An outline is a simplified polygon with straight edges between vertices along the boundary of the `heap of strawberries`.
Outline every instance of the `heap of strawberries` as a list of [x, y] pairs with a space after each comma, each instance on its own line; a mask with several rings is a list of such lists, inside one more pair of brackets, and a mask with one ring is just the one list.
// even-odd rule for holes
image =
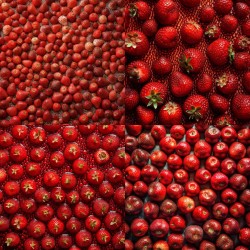
[[157, 250], [173, 250], [178, 249], [187, 250], [204, 249], [215, 250], [249, 250], [250, 239], [250, 128], [244, 128], [234, 129], [231, 125], [221, 129], [211, 126], [198, 126], [194, 127], [178, 125], [174, 125], [167, 129], [162, 125], [147, 126], [137, 125], [127, 125], [127, 134], [125, 138], [126, 155], [125, 178], [125, 193], [126, 233], [125, 250], [132, 250], [150, 249]]
[[58, 126], [54, 125], [42, 127], [27, 127], [23, 125], [17, 125], [7, 130], [0, 130], [0, 241], [1, 249], [47, 250], [52, 249], [66, 249], [75, 250], [88, 249], [92, 250], [107, 249], [124, 249], [125, 234], [122, 230], [125, 193], [122, 170], [124, 166], [125, 151], [124, 146], [124, 126], [118, 126], [108, 125], [104, 126], [88, 125], [81, 125], [77, 128], [72, 126]]
[[250, 56], [249, 52], [250, 44], [250, 22], [249, 18], [250, 8], [250, 2], [246, 0], [233, 1], [227, 0], [202, 1], [198, 0], [158, 0], [157, 2], [141, 1], [130, 2], [127, 8], [127, 30], [125, 42], [125, 48], [128, 60], [127, 67], [127, 89], [125, 102], [127, 113], [127, 123], [136, 121], [140, 124], [151, 124], [155, 123], [169, 125], [191, 122], [207, 121], [211, 123], [211, 117], [214, 124], [226, 125], [231, 124], [235, 121], [246, 122], [250, 120]]

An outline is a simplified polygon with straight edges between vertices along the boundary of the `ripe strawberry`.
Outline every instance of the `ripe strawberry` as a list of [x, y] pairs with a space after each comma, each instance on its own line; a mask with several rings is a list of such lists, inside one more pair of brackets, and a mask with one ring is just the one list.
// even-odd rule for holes
[[136, 108], [139, 102], [139, 94], [136, 90], [132, 89], [126, 88], [125, 103], [126, 110], [132, 110]]
[[235, 32], [238, 26], [238, 22], [237, 18], [233, 17], [235, 16], [229, 15], [225, 15], [221, 20], [221, 28], [224, 32], [225, 33], [230, 33]]
[[217, 88], [222, 94], [227, 95], [231, 95], [235, 93], [238, 87], [238, 79], [236, 75], [229, 73], [227, 74], [225, 73], [217, 79], [216, 80], [216, 86]]
[[167, 93], [167, 88], [165, 84], [158, 82], [150, 82], [143, 86], [143, 87], [140, 92], [140, 101], [149, 107], [151, 106], [155, 109], [159, 108], [157, 107], [164, 105], [162, 104], [166, 101]]
[[236, 3], [234, 8], [236, 17], [239, 19], [245, 19], [249, 16], [250, 12], [250, 8], [247, 4], [242, 2], [237, 2], [239, 3]]
[[246, 72], [243, 76], [242, 80], [242, 84], [247, 92], [250, 93], [250, 71]]
[[248, 20], [241, 25], [242, 33], [244, 35], [248, 37], [250, 37], [250, 20]]
[[196, 87], [198, 92], [203, 94], [206, 93], [210, 92], [213, 86], [213, 80], [211, 76], [205, 73], [203, 74], [202, 74], [200, 78], [198, 80], [196, 84]]
[[188, 73], [198, 73], [202, 70], [203, 66], [204, 68], [205, 58], [202, 52], [200, 52], [200, 50], [192, 48], [184, 50], [184, 51], [181, 56], [179, 62], [180, 60], [180, 65], [182, 69]]
[[140, 20], [147, 20], [149, 18], [151, 10], [149, 5], [146, 2], [142, 1], [137, 1], [139, 2], [131, 3], [129, 9], [130, 17], [136, 17]]
[[161, 76], [167, 74], [169, 74], [172, 70], [172, 65], [171, 61], [167, 57], [163, 56], [160, 57], [156, 59], [158, 60], [153, 61], [152, 65], [152, 69], [154, 73], [159, 75]]
[[19, 238], [18, 234], [11, 232], [9, 233], [7, 233], [4, 238], [4, 245], [8, 247], [6, 248], [10, 248], [17, 247], [20, 243], [20, 236]]
[[149, 42], [147, 38], [142, 32], [135, 30], [126, 33], [125, 42], [125, 52], [132, 56], [143, 56], [148, 52], [149, 48]]
[[237, 51], [245, 51], [250, 49], [250, 39], [245, 36], [241, 36], [237, 38], [236, 38], [234, 42], [234, 49]]
[[184, 42], [192, 45], [196, 44], [200, 42], [203, 36], [203, 30], [201, 26], [197, 23], [193, 21], [188, 21], [182, 26], [180, 32], [182, 39]]
[[212, 94], [209, 98], [209, 102], [211, 107], [215, 113], [223, 114], [227, 111], [229, 107], [229, 103], [227, 99], [227, 98], [224, 97], [220, 95], [216, 94]]
[[210, 24], [212, 25], [208, 25], [206, 29], [204, 34], [205, 34], [206, 37], [212, 40], [218, 39], [220, 36], [221, 32], [220, 28], [216, 25], [214, 24]]
[[182, 123], [181, 122], [182, 116], [182, 110], [180, 105], [176, 103], [172, 102], [167, 102], [160, 110], [158, 116], [160, 123], [164, 125], [169, 126]]
[[247, 70], [250, 68], [250, 54], [247, 52], [240, 52], [235, 54], [234, 64], [233, 64], [236, 70], [242, 71]]
[[159, 0], [154, 7], [154, 11], [155, 17], [160, 24], [165, 25], [175, 25], [179, 17], [179, 10], [177, 5], [174, 1], [170, 0]]
[[176, 97], [182, 97], [186, 96], [190, 94], [193, 88], [193, 83], [192, 79], [188, 76], [180, 72], [173, 72], [170, 76], [169, 80], [170, 88], [170, 92]]
[[206, 98], [200, 95], [191, 95], [193, 96], [189, 96], [185, 101], [183, 107], [183, 109], [185, 113], [189, 118], [189, 119], [198, 121], [205, 118], [207, 115], [209, 106], [208, 101]]
[[201, 0], [180, 0], [181, 4], [182, 4], [186, 7], [192, 8], [200, 6], [199, 5]]
[[234, 59], [234, 54], [235, 54], [229, 41], [225, 40], [226, 39], [219, 38], [210, 44], [207, 48], [207, 55], [209, 59], [214, 66], [223, 66], [227, 64], [228, 62], [232, 63]]
[[158, 25], [156, 21], [153, 19], [149, 19], [151, 20], [146, 20], [142, 25], [142, 31], [146, 36], [151, 37], [155, 35], [158, 29]]
[[233, 7], [233, 1], [231, 0], [215, 0], [214, 4], [214, 8], [216, 12], [220, 15], [225, 15], [229, 13]]
[[150, 109], [146, 108], [142, 106], [138, 106], [136, 109], [136, 118], [139, 124], [149, 125], [150, 124], [153, 122], [155, 117], [154, 116], [154, 112]]
[[169, 49], [174, 48], [177, 46], [178, 40], [178, 35], [177, 31], [174, 27], [170, 27], [170, 26], [168, 27], [164, 27], [159, 29], [156, 34], [154, 40], [156, 45], [161, 49]]
[[250, 119], [250, 95], [238, 94], [236, 94], [233, 98], [231, 105], [231, 107], [234, 117], [240, 120], [247, 121]]
[[130, 63], [127, 68], [127, 74], [130, 80], [136, 83], [141, 84], [147, 82], [151, 77], [151, 71], [149, 66], [148, 63], [145, 62], [140, 60], [138, 60]]
[[213, 21], [211, 20], [213, 20], [215, 16], [215, 12], [213, 8], [213, 7], [207, 5], [207, 6], [202, 7], [200, 11], [200, 21], [204, 23], [209, 23]]
[[214, 117], [213, 124], [220, 129], [224, 127], [229, 126], [231, 125], [232, 127], [235, 123], [233, 119], [231, 119], [233, 118], [227, 115], [223, 115], [215, 118]]

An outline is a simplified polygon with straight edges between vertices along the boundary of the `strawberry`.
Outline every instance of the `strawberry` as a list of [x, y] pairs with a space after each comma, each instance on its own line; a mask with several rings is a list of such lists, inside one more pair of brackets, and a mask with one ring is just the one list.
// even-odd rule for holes
[[149, 18], [151, 10], [149, 5], [145, 2], [143, 1], [140, 1], [130, 4], [129, 11], [130, 13], [130, 17], [136, 17], [140, 20], [147, 20]]
[[198, 73], [202, 70], [203, 66], [204, 68], [205, 58], [202, 52], [200, 52], [200, 50], [192, 48], [184, 50], [184, 51], [180, 58], [180, 65], [182, 69], [188, 73]]
[[238, 94], [236, 94], [233, 98], [231, 105], [231, 108], [235, 118], [236, 118], [243, 121], [249, 121], [250, 117], [250, 95]]
[[209, 23], [213, 21], [211, 20], [213, 20], [215, 16], [215, 12], [213, 8], [214, 7], [212, 7], [208, 5], [203, 7], [202, 7], [199, 14], [200, 14], [200, 21], [204, 23]]
[[220, 28], [216, 25], [214, 24], [210, 24], [212, 25], [208, 25], [206, 29], [204, 34], [205, 34], [206, 37], [212, 40], [218, 39], [221, 33], [221, 32]]
[[239, 2], [235, 4], [235, 9], [234, 7], [236, 17], [239, 19], [245, 19], [249, 16], [250, 12], [250, 8], [247, 4], [242, 2]]
[[164, 27], [160, 29], [159, 29], [156, 34], [155, 37], [155, 44], [161, 49], [169, 49], [174, 48], [177, 46], [178, 40], [178, 35], [177, 30], [173, 27]]
[[130, 89], [126, 88], [125, 103], [126, 110], [131, 110], [135, 109], [139, 102], [139, 95], [137, 91], [133, 89]]
[[216, 12], [220, 15], [225, 15], [229, 13], [233, 7], [233, 1], [231, 0], [215, 0], [214, 4], [214, 8]]
[[250, 39], [245, 36], [239, 36], [241, 37], [237, 37], [234, 42], [234, 49], [237, 51], [242, 51], [249, 50], [250, 48]]
[[175, 25], [179, 17], [179, 10], [177, 5], [174, 1], [170, 0], [159, 0], [156, 4], [154, 8], [154, 11], [155, 17], [160, 24], [165, 25]]
[[139, 123], [140, 124], [148, 125], [152, 123], [154, 120], [154, 112], [151, 110], [142, 106], [138, 106], [136, 109], [136, 116], [137, 120]]
[[211, 76], [205, 73], [201, 75], [201, 76], [198, 80], [196, 84], [197, 91], [200, 93], [206, 93], [210, 92], [213, 86], [213, 80]]
[[243, 23], [241, 27], [242, 31], [242, 34], [248, 37], [250, 37], [250, 20], [247, 20], [247, 21]]
[[158, 82], [151, 82], [145, 85], [144, 85], [140, 92], [140, 98], [141, 102], [145, 104], [148, 107], [152, 106], [155, 110], [156, 109], [160, 106], [166, 101], [167, 93], [167, 88], [165, 84]]
[[201, 1], [202, 0], [180, 0], [181, 4], [182, 4], [186, 7], [192, 8], [197, 7], [198, 7]]
[[182, 39], [184, 42], [189, 44], [192, 45], [196, 44], [200, 42], [203, 36], [203, 30], [201, 26], [197, 23], [193, 21], [188, 21], [182, 26], [180, 32]]
[[223, 66], [227, 64], [228, 62], [232, 63], [233, 62], [235, 53], [234, 52], [232, 48], [232, 45], [230, 45], [230, 42], [222, 38], [219, 38], [210, 44], [207, 48], [207, 55], [209, 59], [214, 66]]
[[180, 72], [173, 72], [170, 76], [169, 80], [170, 86], [170, 92], [176, 97], [183, 97], [189, 95], [193, 88], [193, 82], [191, 78], [184, 74]]
[[126, 33], [125, 42], [125, 50], [129, 55], [136, 56], [143, 56], [148, 52], [149, 48], [149, 42], [147, 38], [142, 32], [135, 30]]
[[221, 20], [221, 28], [224, 32], [225, 33], [230, 33], [235, 32], [238, 26], [238, 22], [237, 18], [233, 17], [235, 16], [229, 15], [225, 15]]
[[161, 125], [162, 124], [168, 126], [170, 126], [181, 123], [182, 115], [182, 110], [180, 105], [176, 103], [172, 102], [167, 102], [160, 110], [158, 116]]
[[8, 96], [7, 92], [6, 91], [6, 90], [1, 87], [0, 88], [0, 100], [3, 100], [7, 98]]
[[250, 93], [250, 71], [246, 72], [243, 76], [242, 80], [242, 84], [247, 92]]
[[145, 62], [140, 60], [138, 60], [131, 62], [127, 67], [127, 74], [130, 80], [136, 83], [141, 84], [146, 82], [149, 81], [149, 80], [151, 76], [151, 71], [149, 66], [148, 63]]
[[147, 20], [143, 23], [142, 27], [142, 31], [146, 36], [151, 37], [155, 35], [158, 29], [158, 25], [156, 21], [153, 19], [149, 19], [151, 20]]
[[224, 97], [220, 95], [216, 94], [212, 94], [209, 98], [209, 102], [211, 107], [214, 111], [215, 112], [220, 114], [224, 114], [228, 109], [229, 107], [229, 103], [227, 99], [227, 98]]
[[200, 95], [191, 95], [193, 96], [189, 96], [185, 101], [183, 107], [183, 109], [185, 113], [189, 118], [189, 119], [198, 121], [205, 118], [207, 116], [209, 105], [208, 100], [204, 97]]
[[218, 117], [217, 117], [213, 120], [213, 124], [220, 129], [226, 126], [230, 126], [234, 125], [234, 121], [233, 121], [232, 117], [231, 117], [227, 115], [223, 115]]
[[250, 68], [250, 54], [247, 52], [240, 52], [235, 54], [234, 64], [233, 64], [236, 70], [242, 71], [247, 70]]
[[227, 74], [225, 73], [217, 79], [215, 80], [217, 89], [223, 94], [226, 95], [231, 95], [235, 93], [238, 87], [238, 79], [236, 75], [229, 73]]
[[160, 57], [156, 59], [158, 60], [153, 61], [152, 65], [152, 69], [154, 73], [163, 76], [161, 75], [169, 74], [172, 70], [172, 65], [171, 61], [167, 57], [163, 56]]

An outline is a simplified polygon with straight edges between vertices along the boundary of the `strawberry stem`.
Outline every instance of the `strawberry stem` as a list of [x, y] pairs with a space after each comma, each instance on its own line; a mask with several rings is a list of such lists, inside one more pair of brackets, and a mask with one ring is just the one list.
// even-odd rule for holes
[[155, 110], [156, 109], [157, 109], [159, 103], [163, 103], [161, 102], [163, 101], [160, 95], [160, 93], [158, 93], [153, 90], [152, 90], [150, 95], [146, 96], [146, 99], [150, 100], [149, 101], [147, 105], [149, 108], [149, 106], [153, 106]]
[[202, 108], [198, 107], [191, 106], [191, 109], [190, 110], [186, 110], [186, 113], [189, 114], [189, 119], [196, 120], [197, 122], [201, 119], [202, 119], [203, 116], [201, 115], [200, 110]]

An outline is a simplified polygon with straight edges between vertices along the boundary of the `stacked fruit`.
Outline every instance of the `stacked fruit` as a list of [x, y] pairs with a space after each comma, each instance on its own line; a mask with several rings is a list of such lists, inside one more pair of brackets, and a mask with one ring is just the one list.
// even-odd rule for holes
[[21, 124], [39, 125], [47, 123], [60, 124], [72, 123], [76, 124], [86, 124], [97, 122], [104, 124], [124, 124], [124, 87], [123, 83], [125, 67], [125, 57], [123, 33], [124, 29], [123, 25], [124, 21], [122, 0], [84, 0], [80, 1], [74, 0], [6, 0], [0, 2], [0, 126], [6, 126], [16, 124]]
[[88, 249], [92, 250], [107, 249], [124, 249], [125, 235], [122, 231], [124, 199], [124, 184], [122, 170], [124, 163], [124, 126], [111, 126], [82, 125], [78, 127], [62, 126], [32, 127], [28, 128], [23, 125], [17, 125], [7, 130], [0, 130], [0, 243], [3, 249], [23, 249], [27, 250], [46, 249], [68, 249], [73, 250]]
[[211, 126], [205, 130], [200, 127], [186, 129], [181, 125], [173, 125], [169, 131], [162, 125], [149, 126], [143, 129], [142, 125], [128, 125], [125, 141], [126, 150], [125, 187], [126, 198], [125, 202], [126, 222], [126, 238], [125, 245], [127, 250], [152, 249], [170, 250], [177, 249], [189, 250], [198, 249], [245, 250], [249, 249], [250, 239], [250, 184], [249, 180], [250, 172], [250, 128], [244, 128], [237, 130], [230, 126], [221, 129]]
[[234, 120], [249, 121], [250, 117], [250, 56], [249, 52], [250, 46], [250, 23], [249, 16], [250, 10], [249, 1], [216, 0], [212, 1], [186, 0], [175, 1], [171, 0], [160, 0], [156, 2], [138, 1], [130, 1], [127, 10], [128, 20], [125, 47], [128, 59], [127, 72], [127, 89], [125, 103], [128, 116], [128, 123], [150, 124], [155, 123], [169, 125], [178, 124], [189, 121], [194, 122], [206, 120], [211, 123], [211, 118], [214, 118], [213, 124], [224, 122], [226, 124], [233, 124]]

